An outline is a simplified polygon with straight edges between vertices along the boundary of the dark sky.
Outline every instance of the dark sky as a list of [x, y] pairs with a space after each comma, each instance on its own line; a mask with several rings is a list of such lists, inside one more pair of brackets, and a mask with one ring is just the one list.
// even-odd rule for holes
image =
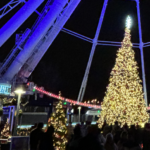
[[[61, 31], [40, 62], [32, 74], [32, 80], [40, 86], [44, 86], [46, 90], [53, 92], [57, 94], [59, 90], [62, 91], [62, 95], [69, 98], [73, 99], [77, 99], [77, 98], [86, 67], [92, 44], [62, 32]], [[137, 43], [139, 42], [138, 37], [138, 28], [136, 12], [136, 5], [135, 1], [127, 0], [109, 0], [100, 35], [98, 40], [105, 40], [116, 41], [121, 42], [123, 38], [124, 34], [125, 20], [127, 15], [131, 16], [133, 20], [132, 31], [132, 42]], [[101, 46], [97, 46], [91, 68], [88, 81], [87, 88], [85, 94], [84, 100], [96, 98], [102, 101], [108, 84], [110, 73], [115, 63], [116, 53], [119, 47]], [[65, 27], [66, 28], [84, 35], [91, 38], [94, 38], [95, 33], [101, 11], [103, 2], [103, 0], [81, 0], [81, 2], [74, 12], [71, 17], [66, 24]], [[141, 0], [141, 16], [143, 36], [143, 42], [150, 42], [150, 31], [149, 27], [150, 23], [149, 19], [150, 13], [150, 0]], [[147, 88], [148, 94], [148, 98], [150, 98], [150, 71], [149, 67], [150, 61], [149, 57], [150, 55], [150, 48], [144, 48], [144, 54], [146, 74]], [[10, 37], [10, 38], [0, 49], [0, 61], [2, 62], [9, 52], [14, 45], [15, 39], [15, 34]], [[16, 32], [24, 31], [28, 27], [30, 29], [37, 17], [37, 14], [34, 13]], [[21, 3], [19, 6], [8, 14], [2, 19], [0, 21], [0, 27], [2, 27], [8, 20], [21, 6]], [[136, 55], [136, 60], [138, 63], [140, 75], [141, 77], [141, 68], [140, 53], [139, 49], [134, 48]], [[9, 1], [0, 1], [0, 6], [2, 6]], [[42, 7], [40, 7], [39, 10], [40, 11]]]

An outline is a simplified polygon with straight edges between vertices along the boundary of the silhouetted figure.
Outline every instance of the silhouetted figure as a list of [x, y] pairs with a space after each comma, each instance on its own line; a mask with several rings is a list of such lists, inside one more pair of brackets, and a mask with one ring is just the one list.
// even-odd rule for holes
[[107, 123], [103, 128], [103, 135], [106, 139], [106, 136], [109, 132], [110, 134], [112, 130], [112, 126], [108, 126]]
[[88, 129], [91, 125], [91, 122], [90, 121], [86, 121], [85, 129], [84, 134], [85, 137], [88, 133]]
[[128, 133], [125, 131], [124, 130], [121, 134], [120, 140], [119, 141], [117, 145], [118, 145], [118, 150], [124, 150], [124, 146], [127, 142], [128, 138]]
[[88, 128], [88, 132], [87, 135], [83, 138], [81, 140], [79, 144], [79, 146], [78, 150], [103, 150], [103, 146], [101, 144], [99, 140], [99, 131], [97, 127], [95, 126], [91, 126]]
[[143, 132], [143, 150], [150, 150], [150, 125], [148, 122], [145, 126], [145, 128]]
[[122, 131], [122, 130], [119, 126], [115, 126], [114, 131], [114, 133], [113, 138], [115, 143], [117, 144], [119, 142]]
[[78, 150], [80, 141], [81, 141], [82, 135], [80, 127], [80, 125], [77, 125], [74, 129], [74, 134], [72, 140], [68, 142], [67, 147], [66, 149], [69, 150]]
[[81, 128], [80, 126], [82, 137], [86, 136], [85, 135], [86, 129], [86, 125], [84, 125], [84, 122], [81, 122]]
[[106, 141], [104, 145], [104, 149], [107, 150], [118, 150], [118, 149], [115, 143], [114, 144], [113, 135], [110, 133], [109, 132], [106, 136]]
[[34, 130], [35, 129], [36, 129], [38, 124], [36, 123], [35, 122], [34, 126], [31, 127], [30, 131]]
[[128, 139], [126, 143], [124, 144], [124, 148], [127, 150], [141, 150], [140, 146], [138, 145], [137, 144], [135, 140], [133, 135], [129, 133], [128, 135]]
[[47, 130], [47, 132], [43, 134], [43, 137], [40, 142], [39, 150], [54, 150], [53, 143], [53, 139], [54, 127], [51, 125]]
[[104, 145], [106, 141], [106, 139], [103, 135], [102, 133], [101, 135], [101, 131], [102, 130], [98, 129], [98, 133], [99, 141], [102, 145]]
[[71, 123], [69, 123], [67, 127], [67, 139], [69, 142], [72, 138], [73, 134], [73, 127]]
[[43, 125], [43, 123], [39, 123], [36, 129], [32, 130], [30, 134], [30, 150], [37, 150], [39, 145], [39, 143], [43, 136], [44, 132], [42, 131]]

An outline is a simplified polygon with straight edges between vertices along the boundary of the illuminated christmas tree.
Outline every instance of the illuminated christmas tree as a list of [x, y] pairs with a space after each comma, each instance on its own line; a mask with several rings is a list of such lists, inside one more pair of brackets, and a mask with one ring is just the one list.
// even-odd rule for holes
[[7, 121], [2, 131], [1, 132], [1, 137], [4, 138], [9, 138], [11, 136], [10, 133], [10, 126], [8, 122], [9, 121]]
[[121, 127], [122, 127], [126, 122], [128, 126], [135, 124], [134, 125], [145, 123], [148, 122], [149, 115], [146, 111], [146, 104], [144, 100], [142, 88], [142, 82], [139, 77], [138, 69], [137, 64], [135, 60], [135, 54], [132, 48], [131, 37], [130, 32], [131, 20], [128, 16], [125, 31], [125, 36], [123, 40], [121, 48], [118, 51], [115, 65], [111, 72], [111, 75], [109, 80], [110, 82], [107, 88], [106, 96], [105, 96], [102, 104], [101, 105], [102, 110], [101, 113], [99, 120], [98, 119], [99, 128], [101, 128], [105, 120], [107, 124], [112, 125], [117, 121]]
[[65, 116], [65, 114], [63, 108], [62, 101], [59, 101], [56, 107], [56, 112], [52, 114], [50, 121], [50, 122], [54, 127], [55, 131], [54, 132], [54, 146], [56, 149], [57, 150], [65, 150], [66, 145], [67, 141], [66, 137], [67, 131], [67, 129], [66, 124], [67, 120]]

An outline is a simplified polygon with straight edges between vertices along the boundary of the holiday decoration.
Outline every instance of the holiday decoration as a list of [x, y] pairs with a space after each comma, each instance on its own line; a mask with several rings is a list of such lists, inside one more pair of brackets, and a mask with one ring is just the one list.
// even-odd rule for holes
[[76, 100], [74, 100], [62, 97], [54, 94], [50, 92], [48, 92], [44, 90], [42, 90], [38, 87], [34, 87], [34, 89], [44, 94], [46, 94], [46, 95], [60, 100], [65, 101], [74, 105], [84, 106], [85, 107], [89, 107], [97, 109], [100, 109], [101, 107], [99, 105], [86, 103], [80, 102], [79, 102]]
[[31, 129], [25, 128], [17, 128], [17, 135], [20, 136], [29, 136], [31, 131]]
[[16, 99], [14, 98], [9, 98], [5, 97], [3, 100], [3, 105], [5, 106], [7, 106], [10, 105], [8, 106], [12, 105], [16, 105], [17, 103]]
[[[97, 105], [90, 104], [86, 102], [82, 103], [84, 102], [78, 102], [77, 100], [67, 99], [69, 98], [60, 97], [57, 95], [47, 91], [43, 90], [42, 90], [38, 87], [37, 86], [33, 88], [36, 90], [37, 90], [37, 91], [42, 93], [50, 97], [51, 97], [62, 100], [62, 101], [66, 101], [67, 102], [71, 104], [69, 105], [77, 105], [81, 106], [94, 108], [97, 109], [101, 109], [101, 106], [98, 104], [100, 103], [98, 100]], [[150, 110], [150, 106], [146, 108], [148, 109], [146, 110]]]
[[135, 60], [135, 54], [133, 50], [132, 49], [131, 36], [130, 34], [131, 20], [128, 16], [125, 31], [125, 36], [123, 40], [121, 48], [118, 51], [115, 65], [111, 72], [111, 75], [109, 80], [110, 82], [107, 88], [106, 96], [105, 96], [102, 104], [101, 105], [101, 109], [102, 109], [99, 120], [98, 119], [99, 128], [101, 128], [105, 120], [107, 124], [112, 125], [117, 121], [121, 127], [126, 124], [129, 126], [132, 125], [140, 125], [140, 124], [148, 122], [149, 115], [146, 111], [146, 104], [143, 97], [142, 85], [141, 84], [142, 82], [139, 77], [138, 69], [137, 64]]
[[49, 125], [52, 124], [55, 130], [54, 133], [54, 146], [56, 149], [57, 150], [65, 150], [66, 142], [67, 144], [67, 139], [65, 138], [67, 133], [67, 129], [66, 125], [67, 119], [65, 117], [65, 113], [64, 113], [62, 101], [59, 101], [56, 107], [56, 112], [52, 114], [51, 118], [49, 120]]
[[2, 131], [1, 132], [1, 137], [4, 138], [10, 138], [11, 134], [10, 136], [10, 126], [8, 122], [9, 121], [7, 121]]

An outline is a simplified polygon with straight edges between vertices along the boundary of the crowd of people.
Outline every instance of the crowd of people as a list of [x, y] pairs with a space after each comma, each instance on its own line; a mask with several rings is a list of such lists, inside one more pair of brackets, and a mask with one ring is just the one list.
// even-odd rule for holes
[[[68, 127], [68, 134], [67, 139], [68, 137], [68, 142], [66, 146], [66, 150], [150, 150], [150, 124], [146, 124], [144, 129], [139, 126], [136, 126], [132, 125], [131, 127], [125, 126], [122, 128], [119, 127], [117, 121], [114, 126], [108, 126], [106, 123], [101, 130], [95, 125], [91, 125], [88, 121], [85, 126], [82, 122], [81, 124], [82, 125], [78, 124], [73, 128], [70, 124]], [[54, 129], [52, 125], [48, 128], [46, 132], [43, 132], [42, 127], [43, 129], [43, 124], [39, 123], [36, 128], [33, 129], [30, 134], [30, 149], [33, 150], [55, 150], [53, 146], [53, 137]]]
[[43, 123], [40, 123], [31, 131], [30, 136], [30, 150], [54, 150], [53, 143], [53, 137], [54, 129], [52, 125], [49, 127], [48, 128], [46, 132], [45, 133], [42, 129], [44, 125]]

